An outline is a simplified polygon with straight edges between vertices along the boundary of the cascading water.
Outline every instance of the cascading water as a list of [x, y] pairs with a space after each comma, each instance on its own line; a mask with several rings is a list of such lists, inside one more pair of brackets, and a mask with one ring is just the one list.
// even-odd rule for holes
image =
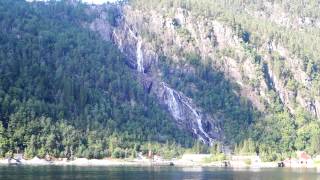
[[[167, 99], [166, 103], [168, 106], [169, 110], [172, 115], [176, 120], [179, 120], [188, 119], [182, 116], [184, 116], [182, 111], [180, 110], [184, 107], [188, 109], [187, 111], [192, 113], [193, 117], [196, 121], [196, 126], [198, 127], [192, 127], [194, 134], [196, 134], [201, 141], [205, 143], [209, 143], [210, 145], [213, 143], [213, 139], [204, 131], [202, 124], [202, 119], [198, 112], [194, 109], [190, 103], [192, 101], [187, 97], [183, 95], [183, 94], [176, 91], [167, 86], [164, 82], [163, 84], [163, 88], [164, 87], [167, 93]], [[142, 41], [141, 37], [137, 36], [129, 27], [129, 34], [137, 41], [136, 46], [136, 55], [137, 71], [141, 73], [144, 73], [144, 60], [142, 48]]]
[[[169, 98], [168, 96], [169, 102], [168, 101], [169, 110], [175, 119], [181, 119], [181, 113], [179, 107], [179, 105], [175, 97], [174, 90], [164, 85], [165, 89], [166, 87], [167, 92], [169, 92]], [[179, 96], [178, 93], [177, 95]]]
[[[179, 110], [183, 108], [180, 106], [184, 106], [189, 109], [188, 111], [192, 112], [196, 120], [197, 128], [192, 127], [194, 134], [196, 134], [201, 141], [205, 143], [209, 143], [211, 146], [213, 142], [213, 140], [204, 130], [202, 124], [202, 120], [200, 116], [197, 111], [193, 108], [192, 107], [187, 97], [186, 97], [182, 94], [174, 90], [169, 87], [164, 83], [163, 82], [164, 89], [165, 87], [166, 92], [168, 92], [168, 99], [167, 104], [169, 108], [169, 110], [175, 119], [183, 119], [181, 110]], [[182, 103], [182, 105], [178, 105], [180, 104], [178, 102]], [[203, 139], [206, 138], [207, 140]], [[177, 96], [178, 100], [176, 98]]]
[[[144, 59], [142, 49], [142, 40], [140, 36], [139, 36], [135, 33], [134, 33], [132, 29], [128, 27], [127, 30], [127, 31], [130, 36], [130, 37], [134, 38], [135, 41], [136, 39], [136, 55], [137, 71], [143, 73], [144, 73]], [[122, 42], [120, 40], [119, 44], [121, 44], [118, 46], [122, 46]]]
[[[166, 84], [166, 83], [162, 82], [161, 83], [165, 90], [167, 96], [165, 100], [165, 104], [167, 105], [170, 112], [174, 119], [187, 122], [189, 121], [190, 124], [194, 134], [204, 143], [209, 143], [207, 144], [212, 145], [213, 141], [213, 137], [212, 139], [205, 131], [202, 124], [202, 118], [197, 111], [192, 105], [191, 100], [182, 93], [178, 92], [171, 88]], [[142, 41], [141, 37], [136, 34], [129, 28], [128, 29], [128, 33], [129, 33], [131, 37], [133, 37], [136, 42], [136, 57], [137, 71], [141, 73], [144, 73], [145, 69], [144, 68], [144, 58], [142, 48]], [[187, 113], [187, 112], [191, 113], [189, 118]]]
[[141, 48], [142, 44], [142, 42], [140, 38], [139, 37], [137, 44], [136, 56], [137, 62], [137, 70], [140, 72], [144, 73], [144, 68], [143, 57], [143, 53]]
[[[213, 145], [212, 144], [214, 140], [220, 141], [222, 132], [218, 124], [216, 123], [217, 119], [205, 115], [193, 104], [191, 99], [187, 97], [182, 93], [171, 88], [163, 82], [160, 76], [152, 69], [150, 69], [151, 65], [157, 63], [156, 59], [158, 59], [156, 51], [154, 54], [154, 58], [150, 59], [150, 54], [143, 54], [153, 52], [153, 49], [145, 49], [149, 46], [144, 46], [146, 42], [143, 41], [141, 36], [128, 24], [124, 23], [119, 24], [113, 31], [113, 37], [110, 37], [123, 53], [127, 56], [130, 67], [135, 68], [140, 74], [142, 78], [139, 78], [142, 82], [147, 84], [148, 88], [152, 86], [152, 90], [159, 99], [160, 102], [167, 106], [170, 113], [177, 122], [176, 122], [180, 127], [184, 127], [198, 137], [198, 139], [207, 144]], [[202, 122], [210, 122], [211, 127], [207, 134]], [[102, 35], [106, 36], [106, 31], [100, 31]], [[148, 93], [152, 92], [148, 89]], [[148, 73], [144, 73], [148, 71]]]
[[[209, 140], [209, 144], [212, 145], [213, 140], [204, 130], [202, 124], [202, 120], [199, 115], [197, 111], [193, 108], [191, 106], [188, 102], [182, 101], [191, 111], [194, 115], [196, 117], [197, 123], [198, 128], [203, 135]], [[205, 142], [203, 138], [201, 138], [203, 137], [199, 135], [198, 132], [196, 133], [203, 142]], [[194, 130], [195, 132], [195, 129]]]

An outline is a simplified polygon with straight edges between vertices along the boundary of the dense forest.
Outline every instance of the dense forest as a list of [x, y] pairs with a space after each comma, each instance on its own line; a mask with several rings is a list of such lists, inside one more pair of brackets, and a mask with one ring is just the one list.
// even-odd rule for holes
[[[146, 93], [139, 81], [139, 74], [127, 66], [125, 55], [111, 42], [104, 41], [97, 33], [85, 28], [84, 24], [90, 24], [99, 14], [87, 13], [90, 5], [75, 1], [27, 2], [23, 0], [0, 0], [0, 157], [9, 157], [16, 153], [23, 153], [26, 158], [50, 156], [56, 158], [65, 157], [71, 159], [75, 157], [97, 158], [112, 157], [119, 158], [136, 157], [138, 152], [146, 153], [150, 150], [167, 158], [176, 157], [184, 152], [207, 153], [217, 154], [217, 158], [225, 158], [220, 152], [221, 148], [219, 142], [210, 148], [194, 138], [190, 132], [180, 129], [171, 116], [152, 94]], [[247, 80], [252, 89], [259, 87], [259, 80], [268, 79], [266, 66], [271, 64], [277, 78], [284, 81], [284, 89], [289, 89], [296, 98], [298, 90], [308, 99], [314, 99], [320, 96], [319, 55], [320, 32], [316, 25], [312, 24], [295, 26], [295, 23], [284, 24], [275, 20], [253, 16], [254, 12], [274, 13], [265, 1], [185, 0], [162, 0], [158, 1], [140, 0], [130, 0], [124, 4], [141, 11], [153, 10], [162, 13], [165, 18], [171, 17], [178, 8], [186, 10], [194, 17], [211, 21], [218, 21], [231, 28], [234, 36], [241, 40], [239, 49], [228, 48], [215, 52], [217, 59], [203, 59], [200, 53], [192, 52], [175, 52], [180, 61], [175, 61], [159, 51], [159, 63], [157, 67], [160, 72], [162, 80], [191, 99], [208, 114], [222, 120], [223, 131], [228, 145], [235, 154], [259, 154], [262, 160], [269, 161], [281, 160], [293, 156], [297, 150], [304, 150], [314, 156], [320, 152], [320, 124], [317, 117], [305, 109], [295, 100], [293, 101], [294, 113], [282, 101], [276, 89], [271, 85], [267, 92], [268, 100], [263, 111], [256, 108], [252, 102], [239, 93], [242, 87], [231, 79], [220, 69], [215, 67], [216, 62], [225, 57], [237, 59], [239, 50], [244, 50], [246, 55], [259, 70], [256, 81]], [[315, 0], [304, 3], [298, 0], [274, 0], [267, 3], [275, 4], [280, 7], [291, 21], [301, 18], [319, 19], [319, 4]], [[266, 43], [282, 44], [302, 67], [302, 72], [308, 75], [308, 87], [295, 79], [294, 72], [282, 56], [275, 52], [262, 51]], [[140, 26], [141, 35], [162, 49], [163, 37], [158, 37], [151, 29], [145, 17], [146, 24]], [[189, 42], [195, 41], [190, 32], [173, 17], [174, 31]], [[115, 11], [107, 7], [109, 24], [116, 26]], [[272, 57], [270, 62], [264, 59], [268, 56]]]
[[[176, 126], [171, 119], [159, 106], [152, 96], [146, 95], [136, 80], [134, 73], [125, 64], [123, 55], [110, 43], [101, 40], [99, 36], [81, 27], [80, 23], [92, 19], [84, 11], [86, 5], [80, 3], [75, 5], [62, 1], [28, 3], [22, 0], [2, 0], [0, 4], [0, 117], [0, 156], [10, 156], [14, 153], [23, 153], [28, 159], [35, 156], [42, 157], [49, 155], [53, 157], [77, 157], [100, 158], [108, 156], [119, 157], [133, 157], [140, 151], [145, 152], [152, 148], [169, 156], [178, 153], [180, 146], [189, 147], [192, 143], [190, 134], [183, 132], [175, 127]], [[161, 147], [158, 143], [162, 143]]]
[[[312, 19], [311, 22], [316, 20], [319, 16], [319, 5], [317, 1], [304, 2], [296, 1], [232, 1], [220, 0], [216, 1], [204, 0], [163, 0], [159, 2], [139, 0], [131, 0], [131, 6], [141, 11], [155, 10], [166, 17], [172, 18], [175, 29], [181, 38], [185, 38], [187, 43], [194, 41], [192, 34], [188, 28], [189, 24], [182, 26], [180, 21], [184, 21], [174, 16], [178, 8], [186, 10], [185, 20], [190, 16], [196, 19], [205, 19], [207, 24], [211, 21], [218, 21], [231, 28], [235, 36], [241, 39], [241, 48], [245, 51], [247, 58], [251, 59], [261, 72], [256, 72], [257, 77], [261, 76], [257, 81], [262, 81], [267, 76], [265, 65], [270, 63], [275, 70], [277, 78], [284, 80], [285, 87], [296, 94], [298, 90], [308, 98], [312, 99], [319, 97], [319, 48], [319, 30], [316, 25], [310, 24], [295, 27], [295, 19]], [[235, 92], [241, 87], [235, 83], [229, 81], [219, 69], [212, 69], [211, 63], [215, 63], [215, 60], [201, 59], [201, 55], [196, 53], [186, 53], [181, 49], [174, 52], [176, 54], [181, 54], [181, 62], [171, 62], [169, 57], [164, 57], [163, 68], [165, 72], [164, 78], [171, 84], [191, 97], [202, 107], [207, 111], [214, 114], [222, 113], [225, 119], [224, 128], [228, 140], [234, 142], [235, 153], [250, 154], [259, 154], [263, 160], [278, 160], [293, 156], [297, 150], [304, 150], [313, 155], [317, 154], [320, 150], [320, 139], [319, 122], [317, 118], [298, 104], [297, 100], [293, 100], [295, 110], [292, 114], [281, 100], [276, 90], [270, 87], [268, 94], [270, 99], [263, 113], [252, 107], [251, 103], [246, 98], [237, 96]], [[294, 72], [279, 53], [261, 51], [267, 42], [283, 45], [295, 59], [297, 64], [301, 64], [303, 73], [308, 75], [308, 88], [294, 78]], [[252, 12], [258, 12], [268, 14], [276, 13], [269, 7], [275, 7], [282, 9], [291, 24], [284, 25], [271, 18], [264, 19], [254, 16]], [[162, 44], [165, 38], [157, 37], [157, 32], [152, 32], [142, 24], [141, 26], [147, 38], [155, 44]], [[235, 49], [230, 48], [216, 53], [218, 57], [230, 57], [235, 59], [239, 58]], [[180, 67], [186, 67], [186, 64], [194, 69], [193, 73], [188, 73]], [[253, 90], [259, 82], [249, 81]], [[262, 58], [272, 56], [271, 63]], [[170, 68], [177, 69], [169, 72]]]

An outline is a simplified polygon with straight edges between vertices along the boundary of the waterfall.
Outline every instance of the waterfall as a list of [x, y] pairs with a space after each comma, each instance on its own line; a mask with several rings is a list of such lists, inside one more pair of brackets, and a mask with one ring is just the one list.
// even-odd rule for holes
[[[179, 120], [190, 121], [192, 127], [193, 133], [197, 135], [200, 140], [204, 143], [208, 143], [212, 146], [213, 139], [207, 134], [203, 128], [202, 122], [202, 118], [199, 114], [196, 109], [192, 107], [191, 99], [190, 99], [183, 94], [179, 92], [176, 91], [168, 86], [163, 82], [162, 83], [162, 84], [165, 89], [165, 91], [167, 95], [165, 102], [170, 112], [174, 118], [174, 119]], [[141, 37], [137, 36], [129, 27], [128, 29], [129, 33], [136, 41], [136, 55], [137, 71], [141, 73], [144, 73], [144, 60], [142, 48], [142, 41]], [[187, 112], [191, 112], [191, 117], [188, 117], [188, 114], [184, 114], [184, 110], [185, 108]]]
[[[163, 84], [163, 85], [165, 89], [168, 93], [168, 100], [167, 104], [169, 108], [169, 110], [175, 119], [184, 119], [183, 116], [184, 115], [181, 111], [180, 109], [182, 109], [184, 105], [194, 116], [196, 121], [197, 128], [193, 127], [192, 126], [193, 132], [193, 133], [197, 135], [200, 140], [205, 143], [207, 143], [207, 142], [204, 138], [204, 137], [209, 140], [208, 144], [212, 145], [213, 140], [204, 130], [202, 124], [202, 120], [200, 116], [196, 110], [191, 106], [189, 98], [185, 97], [184, 95], [177, 92], [169, 87], [164, 83]], [[182, 104], [183, 105], [179, 105], [179, 100]], [[178, 97], [178, 101], [177, 99]]]
[[143, 53], [141, 49], [142, 43], [141, 39], [139, 37], [137, 44], [136, 56], [137, 62], [137, 68], [138, 72], [140, 72], [144, 73], [144, 68], [143, 57]]
[[[212, 145], [212, 143], [213, 139], [204, 131], [202, 124], [202, 120], [199, 115], [197, 111], [193, 108], [191, 106], [188, 102], [183, 101], [183, 102], [192, 112], [195, 115], [196, 119], [198, 128], [203, 135], [209, 140], [209, 144]], [[203, 142], [205, 142], [203, 138], [197, 133], [196, 133]]]
[[[201, 141], [204, 143], [206, 143], [206, 142], [201, 135], [199, 135], [197, 130], [194, 128], [192, 128], [195, 135], [196, 134], [200, 140]], [[211, 144], [210, 143], [210, 145], [211, 145]]]
[[141, 50], [142, 45], [142, 41], [141, 37], [137, 35], [137, 34], [133, 32], [131, 28], [128, 27], [127, 30], [129, 35], [136, 40], [137, 44], [136, 42], [136, 55], [137, 71], [143, 73], [144, 73], [144, 61], [142, 49]]
[[[179, 107], [179, 105], [176, 99], [174, 92], [174, 90], [164, 85], [165, 89], [166, 87], [167, 92], [169, 92], [169, 103], [168, 101], [169, 110], [170, 110], [172, 114], [175, 119], [181, 119], [181, 113]], [[177, 95], [179, 96], [178, 93]]]

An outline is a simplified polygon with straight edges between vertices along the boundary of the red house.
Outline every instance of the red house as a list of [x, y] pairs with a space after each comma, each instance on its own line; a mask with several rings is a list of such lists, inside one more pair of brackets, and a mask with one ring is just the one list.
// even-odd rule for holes
[[297, 154], [297, 158], [299, 162], [299, 164], [304, 165], [302, 164], [307, 165], [312, 160], [310, 155], [308, 154], [304, 151], [298, 151]]

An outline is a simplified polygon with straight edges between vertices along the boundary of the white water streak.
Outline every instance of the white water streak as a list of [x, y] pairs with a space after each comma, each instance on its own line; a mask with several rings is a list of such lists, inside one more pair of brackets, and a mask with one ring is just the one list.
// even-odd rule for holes
[[137, 70], [140, 72], [144, 73], [144, 62], [142, 48], [141, 50], [142, 42], [140, 38], [139, 37], [137, 44], [136, 56], [137, 62]]
[[193, 108], [191, 106], [188, 102], [183, 101], [183, 102], [192, 112], [195, 116], [196, 118], [198, 127], [202, 134], [204, 134], [205, 137], [209, 139], [209, 144], [213, 143], [212, 142], [212, 138], [204, 131], [202, 124], [202, 121], [198, 113], [199, 112], [195, 112], [197, 111]]
[[176, 120], [177, 119], [181, 119], [181, 115], [180, 115], [181, 113], [179, 107], [179, 105], [176, 99], [174, 94], [174, 90], [166, 86], [164, 86], [169, 93], [169, 109]]
[[[181, 117], [181, 113], [178, 102], [177, 101], [175, 95], [178, 96], [182, 103], [189, 108], [194, 116], [195, 116], [198, 128], [201, 133], [209, 140], [209, 144], [211, 145], [213, 140], [204, 130], [202, 125], [202, 121], [199, 115], [195, 109], [193, 108], [192, 107], [188, 101], [182, 100], [185, 98], [180, 98], [179, 93], [168, 87], [164, 84], [163, 84], [166, 89], [169, 93], [169, 104], [168, 102], [169, 109], [175, 119], [182, 119]], [[197, 129], [193, 128], [194, 133], [195, 133], [202, 142], [206, 143], [206, 142], [202, 136], [202, 135], [198, 133]]]

